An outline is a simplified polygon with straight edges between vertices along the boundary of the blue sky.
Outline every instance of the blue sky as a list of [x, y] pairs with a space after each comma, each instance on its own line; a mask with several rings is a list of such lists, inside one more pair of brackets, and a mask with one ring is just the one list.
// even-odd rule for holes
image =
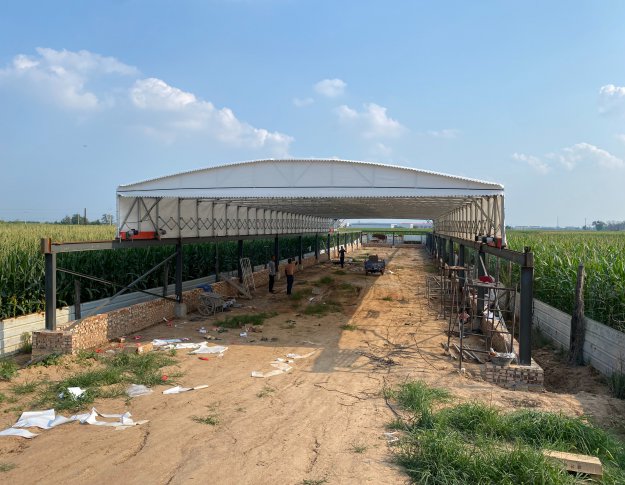
[[507, 222], [515, 225], [582, 225], [585, 219], [625, 220], [625, 1], [555, 1], [407, 2], [258, 0], [186, 1], [21, 1], [0, 3], [0, 219], [55, 220], [86, 207], [91, 218], [114, 211], [117, 185], [185, 170], [263, 157], [334, 157], [390, 163], [501, 182], [505, 186]]

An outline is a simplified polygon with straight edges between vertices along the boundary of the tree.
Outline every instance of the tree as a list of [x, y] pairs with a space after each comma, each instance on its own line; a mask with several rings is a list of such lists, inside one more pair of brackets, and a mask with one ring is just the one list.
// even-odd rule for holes
[[100, 219], [100, 223], [109, 225], [113, 225], [113, 216], [112, 214], [108, 214], [104, 213]]
[[602, 231], [605, 229], [606, 225], [607, 224], [603, 221], [598, 220], [592, 222], [592, 226], [594, 226], [597, 231]]

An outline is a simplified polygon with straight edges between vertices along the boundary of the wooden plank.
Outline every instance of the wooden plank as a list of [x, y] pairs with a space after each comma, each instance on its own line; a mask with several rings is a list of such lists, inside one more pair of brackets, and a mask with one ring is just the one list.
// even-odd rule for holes
[[543, 450], [543, 454], [548, 457], [553, 458], [563, 463], [568, 471], [596, 476], [602, 476], [602, 465], [599, 458], [587, 455], [548, 450]]
[[230, 278], [225, 278], [225, 282], [237, 290], [244, 298], [248, 299], [252, 299], [251, 295], [247, 289], [242, 286], [237, 282]]

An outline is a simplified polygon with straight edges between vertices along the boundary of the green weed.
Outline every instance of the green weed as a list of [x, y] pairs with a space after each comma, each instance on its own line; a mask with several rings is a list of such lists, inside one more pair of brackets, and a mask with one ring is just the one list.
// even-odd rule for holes
[[313, 303], [307, 306], [303, 311], [304, 315], [316, 316], [320, 317], [335, 312], [340, 312], [341, 310], [340, 304], [333, 302], [329, 302], [322, 303]]
[[312, 284], [316, 286], [329, 285], [333, 283], [334, 281], [335, 280], [331, 277], [329, 276], [325, 276], [314, 282]]
[[556, 485], [578, 483], [576, 477], [567, 474], [559, 464], [545, 457], [541, 450], [548, 449], [598, 456], [604, 464], [604, 483], [622, 483], [625, 478], [625, 447], [620, 441], [581, 418], [570, 417], [557, 413], [540, 412], [527, 409], [506, 413], [499, 409], [481, 403], [471, 402], [443, 408], [435, 412], [432, 407], [435, 403], [449, 400], [449, 392], [439, 389], [431, 388], [421, 381], [414, 381], [384, 392], [385, 396], [396, 401], [398, 405], [410, 413], [410, 419], [396, 419], [392, 424], [395, 429], [402, 429], [407, 432], [399, 443], [396, 458], [415, 483], [452, 484], [475, 483], [548, 483]]
[[7, 472], [15, 468], [16, 466], [15, 464], [11, 463], [0, 463], [0, 472]]
[[265, 385], [262, 390], [255, 395], [259, 398], [263, 398], [268, 396], [275, 392], [275, 389], [267, 385]]
[[278, 314], [274, 312], [262, 312], [262, 313], [243, 315], [239, 315], [227, 318], [217, 323], [217, 325], [226, 328], [240, 328], [246, 325], [262, 325], [266, 319], [271, 318]]
[[12, 379], [17, 373], [19, 367], [16, 363], [11, 360], [7, 359], [0, 359], [0, 380], [8, 381]]
[[33, 393], [39, 386], [39, 382], [33, 382], [29, 382], [21, 384], [14, 384], [11, 388], [12, 392], [17, 395], [21, 395]]
[[208, 425], [215, 426], [219, 424], [219, 419], [217, 415], [209, 415], [207, 416], [192, 416], [192, 420], [198, 423]]
[[357, 330], [359, 328], [355, 325], [351, 324], [345, 324], [340, 327], [342, 330], [353, 331]]

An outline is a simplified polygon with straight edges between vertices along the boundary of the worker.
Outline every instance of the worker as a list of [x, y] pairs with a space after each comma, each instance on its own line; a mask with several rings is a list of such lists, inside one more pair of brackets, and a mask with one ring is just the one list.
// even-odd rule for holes
[[346, 251], [342, 245], [339, 250], [339, 259], [341, 267], [342, 268], [344, 267], [345, 255]]
[[287, 264], [285, 268], [285, 273], [287, 280], [287, 295], [291, 295], [292, 291], [294, 280], [295, 265], [292, 258], [289, 258]]
[[272, 255], [270, 260], [267, 265], [269, 278], [269, 292], [271, 293], [275, 293], [274, 288], [273, 290], [274, 287], [276, 272], [275, 255]]

